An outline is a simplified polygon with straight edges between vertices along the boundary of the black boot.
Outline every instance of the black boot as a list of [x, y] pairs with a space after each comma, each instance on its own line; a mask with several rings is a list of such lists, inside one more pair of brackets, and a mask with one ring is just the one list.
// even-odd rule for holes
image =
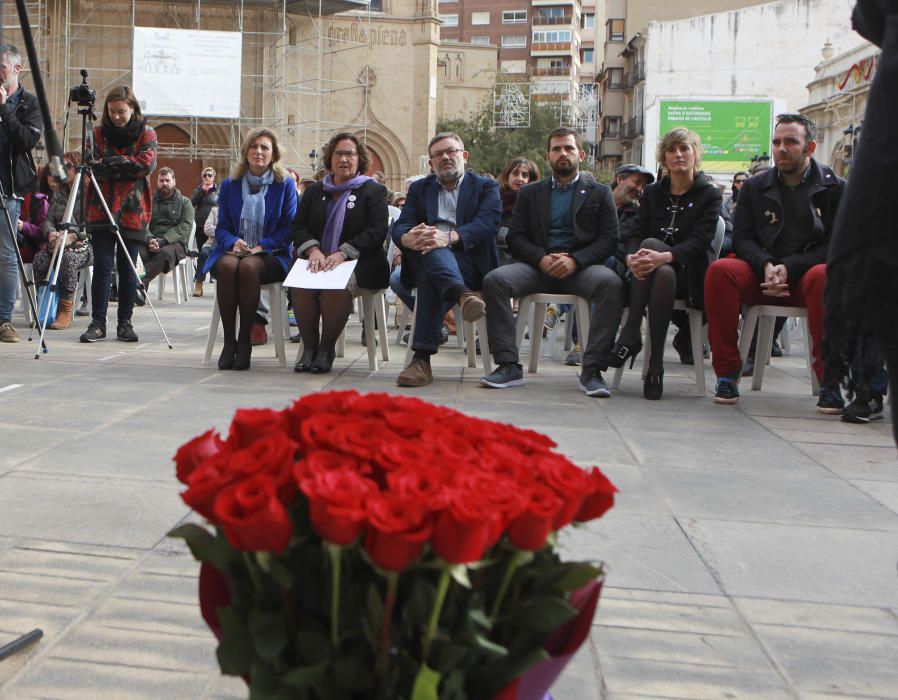
[[252, 346], [250, 340], [246, 339], [246, 341], [238, 340], [233, 365], [233, 369], [238, 371], [247, 370], [250, 368], [251, 362]]
[[327, 373], [331, 371], [336, 354], [334, 349], [321, 348], [316, 355], [313, 363], [309, 371], [316, 374]]
[[304, 348], [302, 356], [294, 365], [294, 371], [298, 373], [309, 372], [313, 366], [315, 358], [317, 354], [317, 348], [307, 346]]
[[236, 347], [236, 341], [232, 341], [230, 342], [226, 341], [222, 351], [218, 360], [218, 368], [221, 370], [229, 370], [233, 369], [235, 359]]

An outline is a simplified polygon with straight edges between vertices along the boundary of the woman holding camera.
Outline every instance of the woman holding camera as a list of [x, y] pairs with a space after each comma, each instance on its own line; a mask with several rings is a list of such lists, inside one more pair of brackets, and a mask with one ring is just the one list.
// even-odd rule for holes
[[138, 342], [138, 337], [132, 326], [131, 320], [135, 301], [137, 280], [134, 271], [140, 243], [146, 240], [148, 226], [152, 213], [152, 191], [149, 176], [156, 166], [157, 136], [142, 115], [138, 100], [130, 87], [121, 86], [112, 89], [106, 96], [101, 125], [94, 128], [92, 160], [93, 173], [124, 242], [125, 250], [116, 247], [118, 240], [101, 202], [93, 188], [88, 189], [85, 216], [91, 236], [94, 256], [94, 268], [92, 286], [92, 320], [86, 332], [81, 335], [80, 342], [91, 343], [105, 339], [111, 278], [115, 269], [118, 273], [117, 339], [126, 342]]
[[388, 226], [387, 189], [363, 173], [370, 167], [366, 148], [355, 135], [341, 132], [330, 139], [324, 149], [323, 160], [329, 172], [323, 180], [308, 187], [302, 196], [293, 229], [297, 253], [307, 258], [309, 272], [327, 271], [348, 260], [359, 260], [347, 290], [294, 289], [292, 293], [294, 310], [304, 345], [303, 354], [294, 367], [295, 372], [330, 373], [335, 356], [335, 345], [351, 313], [353, 304], [351, 292], [356, 288], [381, 289], [387, 286], [390, 272], [384, 249]]
[[[241, 159], [228, 179], [223, 180], [218, 197], [218, 220], [215, 232], [215, 244], [202, 273], [215, 269], [216, 291], [224, 338], [224, 347], [218, 361], [220, 370], [248, 370], [251, 362], [251, 332], [263, 284], [284, 281], [291, 261], [291, 225], [296, 212], [297, 192], [293, 181], [279, 162], [281, 156], [277, 135], [269, 128], [261, 127], [249, 132], [241, 147]], [[237, 333], [236, 318], [238, 308], [240, 313], [240, 329]], [[280, 299], [273, 299], [271, 303], [281, 303]]]
[[648, 370], [644, 378], [644, 398], [652, 400], [660, 399], [663, 392], [663, 352], [675, 300], [684, 298], [689, 308], [702, 309], [704, 276], [709, 263], [709, 254], [716, 231], [722, 196], [719, 190], [700, 170], [703, 148], [698, 134], [683, 128], [675, 128], [667, 133], [658, 145], [656, 156], [664, 174], [660, 180], [646, 187], [635, 222], [629, 232], [626, 262], [631, 274], [629, 318], [621, 331], [608, 364], [612, 367], [621, 367], [629, 359], [631, 364], [642, 348], [641, 327], [643, 315], [648, 307], [651, 344]]

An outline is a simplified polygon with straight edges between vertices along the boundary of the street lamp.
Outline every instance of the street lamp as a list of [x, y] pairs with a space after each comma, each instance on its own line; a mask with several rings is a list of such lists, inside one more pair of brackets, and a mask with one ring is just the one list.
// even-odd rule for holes
[[310, 166], [313, 173], [317, 171], [317, 165], [318, 153], [314, 147], [311, 152], [307, 155], [310, 160]]

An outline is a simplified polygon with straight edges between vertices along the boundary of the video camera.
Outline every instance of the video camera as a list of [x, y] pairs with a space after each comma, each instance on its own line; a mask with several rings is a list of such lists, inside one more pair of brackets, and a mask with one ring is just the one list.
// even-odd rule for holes
[[87, 79], [88, 73], [86, 69], [81, 69], [80, 73], [82, 77], [82, 83], [72, 88], [69, 95], [69, 103], [75, 102], [79, 107], [92, 107], [96, 100], [96, 92], [87, 83]]

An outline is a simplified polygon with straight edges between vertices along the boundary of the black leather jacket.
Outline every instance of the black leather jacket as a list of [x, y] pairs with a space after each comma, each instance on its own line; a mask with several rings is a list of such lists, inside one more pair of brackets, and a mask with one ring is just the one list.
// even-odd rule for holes
[[0, 121], [9, 138], [10, 170], [12, 177], [13, 192], [4, 194], [21, 196], [36, 189], [38, 179], [37, 172], [31, 151], [40, 139], [43, 124], [37, 98], [22, 87], [22, 95], [13, 109], [8, 103], [0, 105]]

